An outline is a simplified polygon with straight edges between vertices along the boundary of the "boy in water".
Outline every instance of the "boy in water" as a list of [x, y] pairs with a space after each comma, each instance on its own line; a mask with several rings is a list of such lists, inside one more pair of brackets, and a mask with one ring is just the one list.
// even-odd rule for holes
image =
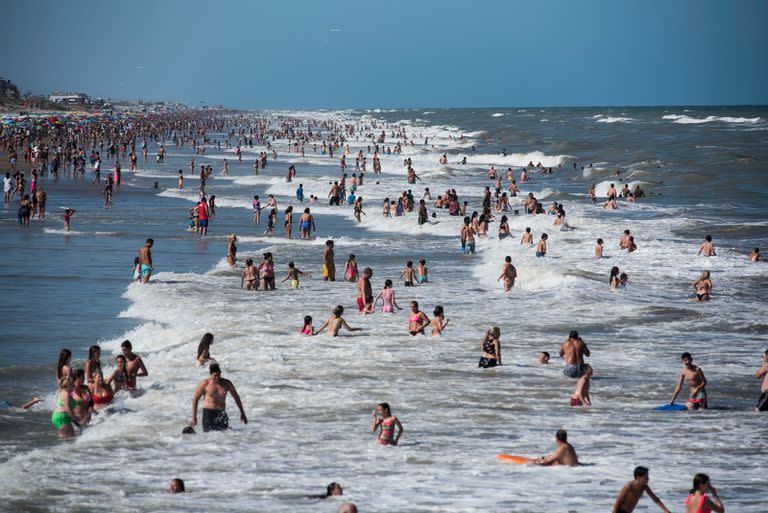
[[591, 376], [593, 372], [591, 366], [588, 364], [583, 364], [583, 373], [577, 382], [574, 393], [572, 395], [570, 401], [570, 406], [574, 407], [579, 406], [591, 406], [591, 402], [589, 394]]
[[288, 273], [285, 277], [281, 282], [282, 283], [290, 280], [290, 285], [292, 289], [298, 289], [299, 285], [299, 275], [304, 275], [306, 274], [296, 268], [293, 261], [288, 263]]
[[[375, 432], [380, 429], [378, 436], [378, 443], [382, 445], [398, 445], [398, 442], [404, 430], [399, 420], [391, 414], [391, 410], [388, 403], [380, 403], [373, 412], [372, 419], [371, 432]], [[397, 434], [394, 433], [397, 428]]]
[[704, 241], [701, 245], [697, 254], [699, 257], [703, 253], [705, 257], [716, 256], [715, 250], [711, 235], [706, 235]]
[[498, 277], [497, 282], [503, 279], [504, 287], [504, 292], [509, 292], [514, 285], [515, 280], [517, 276], [516, 268], [512, 265], [510, 256], [505, 256], [505, 262], [503, 265], [500, 276]]
[[613, 507], [612, 513], [632, 513], [643, 494], [647, 493], [650, 498], [655, 502], [664, 513], [670, 513], [662, 502], [652, 491], [648, 485], [649, 480], [648, 469], [639, 465], [634, 471], [634, 480], [629, 482], [623, 487], [618, 496]]
[[373, 313], [373, 305], [374, 301], [370, 279], [372, 276], [372, 268], [366, 267], [363, 272], [362, 276], [357, 280], [357, 302], [360, 313], [367, 314]]
[[705, 388], [707, 382], [702, 369], [692, 364], [692, 355], [686, 351], [681, 357], [683, 368], [680, 374], [679, 379], [674, 391], [670, 404], [674, 404], [677, 397], [682, 387], [684, 381], [687, 381], [690, 387], [690, 394], [685, 406], [690, 410], [697, 410], [701, 408], [705, 409], [708, 408], [707, 400], [707, 396]]
[[597, 241], [594, 251], [594, 258], [597, 259], [602, 259], [603, 257], [604, 242], [602, 238], [598, 238]]
[[66, 208], [63, 215], [64, 217], [64, 227], [65, 231], [69, 231], [70, 229], [70, 225], [71, 217], [75, 214], [75, 210], [74, 209]]
[[543, 233], [539, 242], [536, 248], [536, 254], [535, 252], [536, 257], [545, 257], [547, 250], [547, 243], [548, 235], [545, 233]]
[[326, 240], [326, 248], [323, 253], [323, 281], [335, 281], [334, 247], [334, 242], [331, 240]]
[[520, 245], [526, 244], [530, 244], [529, 245], [533, 243], [533, 238], [531, 233], [531, 229], [530, 227], [526, 227], [525, 231], [522, 236]]
[[405, 277], [404, 286], [409, 287], [414, 287], [414, 282], [415, 270], [413, 267], [413, 262], [409, 260], [406, 264], [406, 266], [399, 277], [401, 278]]
[[426, 262], [424, 259], [420, 259], [417, 267], [418, 283], [423, 284], [428, 282], [428, 270], [426, 266]]
[[314, 334], [318, 334], [327, 328], [329, 336], [337, 337], [342, 326], [349, 331], [362, 331], [362, 328], [356, 328], [350, 327], [346, 321], [341, 317], [344, 311], [343, 306], [339, 305], [332, 310], [332, 314], [328, 319]]

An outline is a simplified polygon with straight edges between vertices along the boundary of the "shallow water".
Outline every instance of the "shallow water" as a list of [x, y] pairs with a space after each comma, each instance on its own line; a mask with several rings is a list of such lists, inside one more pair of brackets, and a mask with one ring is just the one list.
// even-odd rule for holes
[[[250, 198], [275, 194], [281, 209], [292, 203], [295, 186], [282, 179], [289, 162], [295, 164], [306, 193], [326, 197], [328, 181], [339, 175], [338, 159], [310, 153], [303, 159], [277, 142], [278, 159], [256, 178], [251, 173], [253, 149], [244, 151], [244, 161], [210, 147], [196, 162], [211, 162], [217, 174], [226, 155], [233, 177], [214, 177], [207, 187], [219, 206], [207, 239], [186, 232], [186, 212], [196, 198], [197, 180], [186, 176], [185, 190], [176, 189], [176, 169], [187, 171], [191, 149], [171, 147], [165, 165], [146, 165], [136, 177], [127, 176], [111, 210], [104, 210], [95, 188], [65, 180], [47, 185], [51, 215], [63, 204], [79, 209], [68, 235], [57, 216], [22, 231], [15, 224], [15, 208], [0, 211], [0, 238], [9, 256], [0, 262], [4, 290], [0, 303], [9, 320], [0, 336], [0, 398], [16, 403], [38, 394], [47, 401], [29, 412], [0, 411], [0, 486], [7, 497], [0, 509], [9, 511], [102, 510], [107, 500], [114, 511], [336, 511], [340, 503], [306, 499], [335, 479], [362, 511], [606, 511], [637, 464], [651, 467], [651, 486], [673, 511], [680, 510], [694, 473], [708, 472], [730, 511], [760, 512], [765, 510], [765, 417], [751, 412], [760, 390], [752, 376], [766, 347], [766, 265], [747, 262], [751, 246], [766, 246], [768, 217], [765, 212], [768, 112], [764, 109], [509, 109], [323, 113], [330, 118], [397, 121], [438, 147], [408, 146], [402, 156], [382, 156], [383, 175], [368, 173], [361, 189], [367, 215], [356, 225], [349, 207], [310, 205], [318, 221], [317, 239], [306, 242], [266, 236], [251, 223]], [[451, 186], [478, 211], [489, 164], [500, 170], [539, 161], [556, 168], [552, 176], [535, 173], [521, 191], [534, 193], [545, 204], [564, 201], [570, 230], [557, 231], [550, 216], [509, 216], [513, 238], [480, 240], [474, 257], [459, 254], [458, 220], [440, 211], [434, 223], [418, 227], [414, 214], [383, 220], [380, 202], [406, 189], [402, 159], [409, 155], [424, 183], [412, 187], [417, 197], [426, 185], [434, 196]], [[127, 337], [150, 369], [139, 398], [123, 398], [73, 442], [57, 442], [49, 421], [54, 398], [53, 367], [59, 348], [69, 347], [82, 359], [89, 344], [100, 342], [106, 364]], [[443, 305], [450, 323], [442, 339], [408, 337], [405, 314], [357, 316], [354, 285], [319, 280], [323, 243], [334, 237], [339, 275], [347, 254], [355, 252], [360, 269], [372, 266], [374, 291], [391, 277], [401, 307], [416, 299], [430, 318], [435, 304]], [[198, 341], [207, 330], [216, 336], [212, 352], [242, 396], [250, 424], [242, 426], [230, 401], [231, 432], [181, 437], [194, 387], [207, 371], [192, 365]], [[289, 260], [311, 275], [298, 290], [248, 293], [239, 288], [239, 272], [226, 266], [226, 234], [238, 233], [239, 261], [272, 250], [280, 280]], [[535, 363], [539, 350], [554, 354], [570, 329], [577, 329], [592, 350], [592, 409], [572, 409], [567, 404], [575, 382], [563, 377], [559, 359], [545, 367]], [[669, 401], [684, 351], [690, 351], [706, 373], [711, 410], [699, 413], [655, 412], [652, 407]], [[586, 466], [578, 469], [507, 466], [494, 460], [499, 452], [539, 456], [554, 449], [554, 431], [564, 428]], [[625, 177], [642, 186], [649, 196], [616, 212], [606, 211], [585, 199], [590, 182], [600, 191]], [[318, 327], [335, 304], [345, 305], [348, 322], [365, 330], [336, 339], [299, 337], [303, 315], [312, 315]], [[387, 400], [406, 428], [399, 448], [379, 448], [369, 430], [371, 409]], [[495, 324], [501, 328], [504, 366], [490, 371], [476, 368], [482, 333]], [[151, 285], [128, 284], [134, 251], [152, 236], [157, 272]], [[431, 284], [407, 290], [397, 278], [407, 260], [427, 259]], [[549, 255], [540, 260], [518, 241], [524, 227], [549, 234]], [[715, 286], [710, 304], [694, 304], [690, 282], [704, 269], [711, 270]], [[505, 255], [510, 255], [520, 274], [515, 289], [506, 296], [496, 281]], [[630, 286], [619, 294], [608, 290], [608, 272], [615, 264], [630, 275]], [[695, 256], [704, 233], [713, 234], [719, 255], [710, 259]], [[622, 230], [630, 228], [640, 249], [630, 255], [617, 249]], [[170, 478], [184, 477], [189, 493], [182, 497], [162, 493]], [[605, 238], [605, 261], [591, 259], [595, 238]], [[449, 166], [436, 163], [441, 152], [448, 152]], [[351, 142], [352, 163], [363, 142]], [[638, 512], [656, 507], [643, 498]], [[455, 165], [466, 154], [469, 166]]]

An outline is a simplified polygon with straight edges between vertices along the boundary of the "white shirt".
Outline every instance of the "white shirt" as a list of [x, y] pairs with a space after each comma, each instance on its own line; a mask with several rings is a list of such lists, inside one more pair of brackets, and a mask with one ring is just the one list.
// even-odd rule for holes
[[4, 180], [4, 192], [8, 192], [12, 190], [12, 179], [8, 177], [5, 177]]

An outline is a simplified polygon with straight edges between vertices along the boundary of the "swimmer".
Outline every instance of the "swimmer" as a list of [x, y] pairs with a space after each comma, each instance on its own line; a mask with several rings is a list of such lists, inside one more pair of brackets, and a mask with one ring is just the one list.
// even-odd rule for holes
[[231, 394], [240, 411], [240, 419], [243, 424], [247, 424], [247, 419], [239, 396], [232, 382], [222, 377], [219, 365], [215, 363], [209, 366], [210, 376], [200, 382], [194, 394], [192, 404], [192, 418], [189, 426], [197, 426], [197, 417], [198, 403], [201, 397], [203, 398], [203, 415], [202, 420], [204, 432], [213, 431], [222, 431], [228, 429], [228, 417], [225, 410], [227, 394]]
[[669, 404], [674, 404], [684, 382], [687, 382], [690, 388], [690, 393], [685, 405], [688, 410], [708, 409], [706, 388], [707, 381], [701, 368], [696, 366], [692, 362], [693, 359], [690, 353], [684, 352], [681, 357], [683, 367]]
[[763, 365], [756, 371], [755, 376], [756, 380], [761, 380], [761, 394], [758, 400], [755, 410], [762, 412], [768, 411], [768, 350], [766, 350], [763, 356]]
[[543, 466], [553, 466], [557, 465], [570, 466], [579, 466], [580, 464], [576, 453], [572, 445], [567, 442], [567, 432], [561, 429], [557, 431], [555, 436], [556, 440], [556, 447], [555, 451], [548, 455], [541, 458], [535, 459], [531, 463]]
[[692, 283], [695, 291], [696, 297], [696, 302], [704, 302], [710, 300], [711, 290], [713, 286], [712, 282], [710, 278], [710, 271], [703, 271], [700, 278]]
[[431, 321], [432, 332], [432, 336], [441, 336], [442, 332], [449, 323], [449, 319], [444, 317], [444, 309], [441, 305], [435, 306], [433, 319]]
[[711, 235], [705, 235], [705, 240], [701, 245], [698, 251], [697, 256], [702, 256], [702, 252], [705, 257], [716, 256], [715, 248], [712, 239]]
[[511, 256], [505, 256], [505, 263], [503, 264], [500, 276], [496, 279], [499, 281], [503, 279], [504, 288], [504, 292], [509, 292], [514, 285], [517, 274], [516, 268], [512, 265], [511, 260]]
[[604, 246], [604, 242], [602, 238], [598, 238], [597, 241], [594, 251], [594, 258], [599, 259], [600, 259], [604, 258], [603, 253]]
[[584, 369], [584, 357], [591, 356], [590, 350], [581, 338], [576, 330], [569, 332], [569, 337], [561, 345], [558, 356], [565, 357], [565, 365], [562, 373], [567, 377], [575, 379], [580, 377], [583, 373]]
[[624, 288], [627, 286], [628, 282], [628, 277], [627, 273], [623, 272], [619, 275], [619, 288]]
[[57, 396], [57, 403], [51, 418], [51, 422], [56, 429], [60, 438], [71, 438], [75, 436], [73, 424], [77, 424], [80, 420], [76, 415], [74, 411], [78, 403], [71, 396], [73, 392], [72, 386], [73, 382], [71, 377], [67, 375], [63, 377], [59, 380], [59, 390]]
[[548, 235], [545, 233], [543, 233], [539, 242], [536, 248], [536, 254], [535, 252], [536, 257], [545, 257], [547, 250], [547, 243]]
[[628, 240], [628, 244], [627, 248], [626, 248], [629, 253], [633, 252], [637, 250], [637, 245], [635, 244], [634, 237], [629, 235]]
[[63, 215], [64, 219], [64, 227], [65, 231], [70, 231], [70, 225], [72, 216], [74, 215], [76, 211], [74, 209], [66, 208]]
[[126, 340], [121, 344], [121, 349], [126, 361], [126, 369], [127, 377], [126, 388], [129, 390], [136, 390], [136, 378], [149, 376], [147, 370], [141, 358], [132, 351], [132, 345], [130, 341]]
[[139, 261], [141, 268], [140, 274], [142, 283], [148, 283], [149, 280], [154, 269], [152, 261], [151, 249], [153, 245], [153, 239], [149, 238], [143, 247], [139, 249]]
[[333, 310], [331, 315], [328, 319], [314, 334], [318, 334], [327, 329], [327, 334], [334, 337], [338, 336], [339, 332], [342, 327], [351, 332], [356, 331], [362, 331], [362, 328], [354, 328], [348, 325], [348, 323], [342, 317], [344, 309], [342, 305], [337, 305]]
[[689, 494], [685, 500], [685, 513], [705, 513], [713, 511], [717, 513], [724, 513], [725, 509], [721, 500], [718, 496], [715, 488], [711, 486], [710, 479], [706, 474], [696, 474], [693, 479], [693, 486], [690, 490]]
[[290, 287], [293, 289], [298, 289], [299, 285], [299, 275], [306, 275], [296, 267], [293, 261], [288, 263], [288, 270], [287, 274], [281, 282], [282, 284], [290, 279]]
[[392, 313], [396, 307], [400, 311], [402, 308], [397, 305], [396, 301], [395, 292], [393, 289], [393, 284], [392, 280], [388, 279], [384, 282], [384, 287], [375, 299], [372, 309], [374, 309], [379, 299], [382, 299], [382, 312], [387, 313]]
[[609, 195], [608, 200], [603, 204], [603, 208], [605, 209], [612, 210], [618, 210], [619, 208], [614, 195]]
[[530, 227], [527, 227], [522, 235], [520, 245], [526, 244], [533, 244], [533, 239]]
[[460, 232], [461, 240], [461, 245], [463, 254], [474, 254], [475, 250], [475, 241], [473, 231], [470, 225], [470, 217], [465, 216], [463, 225]]
[[115, 359], [116, 363], [116, 368], [107, 380], [107, 384], [113, 389], [114, 393], [116, 393], [127, 388], [128, 376], [126, 369], [126, 358], [122, 355], [117, 355]]
[[315, 329], [313, 326], [313, 320], [311, 316], [304, 316], [304, 324], [300, 334], [308, 336], [314, 336], [316, 333]]
[[418, 264], [416, 272], [417, 272], [417, 280], [419, 284], [424, 284], [428, 282], [428, 270], [426, 266], [426, 259], [421, 259]]
[[391, 414], [391, 410], [388, 403], [381, 403], [373, 410], [372, 418], [371, 433], [380, 430], [377, 440], [380, 445], [398, 445], [399, 440], [404, 430], [399, 420]]
[[620, 284], [619, 273], [620, 272], [619, 267], [613, 266], [610, 273], [609, 281], [609, 285], [611, 290], [617, 290]]
[[415, 336], [419, 334], [424, 334], [424, 328], [430, 325], [430, 319], [423, 312], [419, 310], [419, 305], [417, 301], [412, 301], [410, 305], [411, 309], [408, 319], [408, 331], [411, 336]]
[[481, 357], [479, 361], [478, 367], [485, 368], [490, 368], [502, 365], [500, 340], [500, 330], [498, 327], [494, 327], [486, 331], [481, 347]]
[[236, 245], [237, 237], [235, 234], [231, 234], [228, 238], [228, 244], [227, 261], [231, 268], [236, 266], [236, 261], [237, 249]]
[[372, 276], [373, 272], [371, 268], [368, 267], [364, 269], [362, 276], [357, 280], [357, 302], [360, 313], [367, 314], [373, 313], [374, 302], [372, 288], [370, 280]]
[[359, 279], [359, 275], [356, 260], [355, 254], [350, 254], [347, 261], [345, 265], [345, 281], [355, 283]]
[[550, 359], [550, 355], [548, 352], [544, 351], [540, 352], [537, 358], [538, 363], [544, 365], [549, 364]]
[[169, 492], [174, 494], [179, 493], [185, 493], [185, 485], [183, 480], [179, 478], [174, 478], [176, 479], [171, 480], [169, 487]]
[[570, 407], [585, 406], [591, 406], [591, 402], [589, 394], [590, 384], [591, 377], [593, 373], [592, 368], [588, 363], [583, 366], [583, 373], [577, 382], [574, 392], [570, 399]]
[[257, 279], [257, 270], [253, 263], [252, 259], [248, 258], [245, 262], [245, 266], [241, 274], [241, 289], [245, 285], [246, 290], [257, 290], [259, 287], [259, 282]]
[[197, 366], [203, 366], [207, 364], [213, 363], [217, 363], [215, 359], [210, 355], [210, 347], [213, 343], [215, 337], [210, 333], [206, 333], [202, 338], [198, 346], [197, 352], [196, 363]]
[[416, 272], [413, 266], [413, 261], [407, 261], [405, 269], [400, 274], [399, 278], [405, 277], [404, 286], [409, 287], [414, 287], [414, 277]]
[[752, 262], [758, 262], [763, 260], [759, 247], [754, 247], [751, 254], [750, 253], [749, 261]]
[[665, 513], [670, 513], [662, 502], [652, 491], [648, 485], [649, 479], [648, 473], [649, 469], [638, 465], [634, 470], [634, 480], [627, 483], [621, 490], [617, 498], [613, 507], [612, 513], [632, 513], [643, 494], [646, 493], [659, 507]]
[[624, 250], [628, 248], [629, 246], [629, 240], [631, 232], [627, 229], [628, 230], [624, 230], [623, 234], [620, 239], [619, 244], [620, 249]]

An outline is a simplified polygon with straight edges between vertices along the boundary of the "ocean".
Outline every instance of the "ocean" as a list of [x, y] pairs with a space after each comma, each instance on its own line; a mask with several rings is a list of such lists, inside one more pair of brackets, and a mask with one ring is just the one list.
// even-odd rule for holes
[[[16, 204], [0, 209], [0, 312], [0, 399], [17, 405], [36, 395], [45, 400], [28, 411], [0, 410], [0, 511], [215, 511], [332, 512], [341, 501], [309, 499], [335, 480], [361, 511], [452, 511], [578, 512], [607, 511], [637, 464], [650, 467], [651, 487], [672, 511], [680, 511], [694, 473], [707, 472], [729, 511], [763, 512], [768, 502], [766, 416], [752, 412], [760, 391], [754, 375], [768, 346], [767, 265], [747, 260], [752, 248], [768, 242], [768, 108], [596, 108], [447, 109], [274, 112], [259, 115], [320, 119], [361, 128], [349, 139], [348, 174], [354, 172], [354, 157], [361, 149], [369, 159], [364, 184], [358, 190], [366, 213], [358, 224], [350, 206], [328, 206], [329, 183], [340, 176], [339, 159], [305, 147], [305, 157], [287, 150], [285, 139], [271, 142], [278, 157], [256, 176], [251, 165], [264, 146], [244, 147], [242, 163], [231, 150], [208, 144], [205, 157], [166, 141], [165, 163], [139, 157], [139, 173], [131, 176], [123, 162], [123, 184], [109, 210], [90, 181], [46, 180], [49, 219], [22, 230], [16, 223]], [[49, 421], [55, 398], [55, 364], [60, 348], [70, 348], [79, 367], [91, 344], [100, 344], [106, 373], [127, 338], [149, 368], [138, 397], [120, 397], [73, 441], [59, 441]], [[519, 170], [530, 162], [553, 168], [551, 175], [533, 171], [508, 211], [511, 238], [496, 238], [499, 214], [473, 256], [462, 255], [458, 234], [462, 220], [432, 206], [436, 196], [451, 187], [478, 212], [490, 168]], [[198, 341], [208, 331], [216, 336], [211, 352], [242, 397], [250, 423], [240, 424], [231, 398], [229, 432], [181, 436], [191, 416], [191, 395], [208, 370], [194, 365]], [[403, 312], [360, 316], [355, 309], [355, 284], [320, 280], [325, 240], [335, 240], [338, 279], [348, 254], [355, 253], [360, 270], [371, 266], [375, 294], [391, 278]], [[563, 376], [557, 348], [576, 329], [592, 351], [592, 408], [569, 407], [575, 381]], [[687, 350], [706, 374], [710, 409], [702, 412], [658, 412], [653, 407], [669, 402]], [[568, 468], [505, 465], [494, 458], [500, 452], [538, 457], [552, 451], [557, 429], [566, 429], [584, 467]], [[199, 178], [187, 169], [192, 158], [215, 169], [207, 187], [218, 207], [206, 238], [187, 231], [187, 212], [197, 199]], [[274, 253], [278, 290], [249, 293], [239, 287], [242, 262]], [[370, 430], [371, 411], [379, 402], [388, 402], [406, 430], [398, 447], [381, 447]], [[406, 315], [412, 299], [429, 315], [441, 304], [450, 322], [441, 338], [408, 336]], [[381, 202], [411, 188], [417, 200], [430, 188], [430, 222], [419, 227], [415, 213], [384, 219]], [[586, 198], [591, 183], [602, 196], [610, 183], [640, 185], [647, 196], [611, 212]], [[339, 303], [349, 324], [364, 330], [336, 338], [300, 336], [305, 314], [319, 327]], [[403, 127], [416, 144], [382, 156], [382, 175], [374, 175], [365, 133], [386, 133], [385, 146], [395, 147], [392, 126]], [[304, 241], [282, 237], [282, 211], [290, 203], [298, 215], [308, 205], [317, 221], [315, 239]], [[156, 272], [148, 286], [131, 282], [133, 259], [147, 237], [152, 237]], [[486, 370], [477, 367], [484, 331], [499, 326], [504, 366]], [[266, 216], [254, 226], [250, 200], [274, 194], [280, 210], [275, 237], [265, 235]], [[521, 200], [531, 191], [545, 205], [564, 203], [567, 227], [558, 230], [551, 215], [525, 216]], [[430, 284], [407, 289], [398, 277], [408, 260], [427, 262]], [[538, 259], [519, 239], [525, 227], [550, 236], [547, 257]], [[712, 301], [696, 304], [691, 283], [706, 269], [713, 275]], [[519, 272], [514, 289], [506, 295], [497, 279], [507, 254]], [[289, 261], [308, 274], [297, 291], [282, 282]], [[614, 265], [630, 276], [626, 290], [609, 291], [608, 274]], [[238, 235], [238, 269], [226, 265], [227, 235]], [[626, 228], [634, 235], [638, 251], [620, 252], [617, 241]], [[713, 235], [717, 257], [696, 256], [705, 234]], [[173, 477], [184, 478], [188, 492], [178, 496], [164, 492]], [[77, 208], [70, 233], [64, 232], [60, 206]], [[321, 201], [302, 205], [294, 195], [298, 183]], [[403, 159], [410, 158], [422, 182], [408, 185]], [[595, 240], [604, 238], [606, 259], [592, 259]], [[542, 350], [554, 355], [546, 367], [535, 360]], [[298, 174], [290, 184], [284, 176], [292, 163]], [[177, 189], [177, 170], [184, 171], [185, 188]], [[657, 507], [644, 497], [637, 512]], [[246, 124], [247, 118], [233, 118], [231, 128]], [[227, 157], [230, 176], [219, 175]]]

